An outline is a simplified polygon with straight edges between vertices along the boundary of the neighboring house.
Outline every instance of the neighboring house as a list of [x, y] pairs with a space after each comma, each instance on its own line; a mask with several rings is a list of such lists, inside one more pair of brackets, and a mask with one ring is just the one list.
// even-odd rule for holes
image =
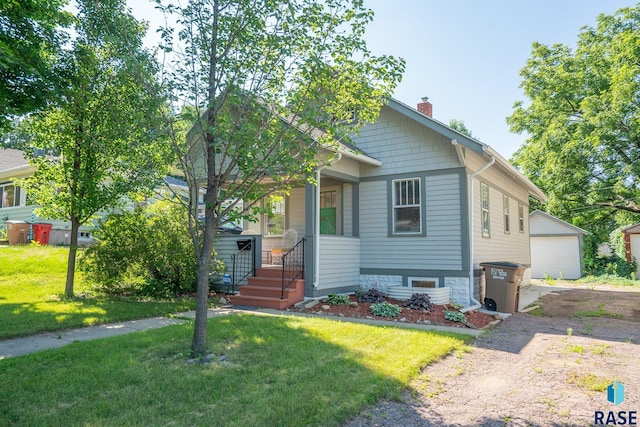
[[[35, 172], [35, 168], [31, 166], [21, 150], [0, 148], [0, 227], [6, 229], [6, 221], [24, 221], [28, 223], [49, 223], [53, 226], [49, 236], [49, 245], [69, 245], [71, 225], [65, 221], [48, 220], [34, 214], [34, 206], [29, 203], [26, 191], [12, 183], [14, 179], [28, 178]], [[90, 227], [82, 226], [79, 231], [79, 242], [90, 242]]]
[[640, 276], [640, 223], [626, 228], [622, 230], [625, 246], [625, 253], [627, 262], [631, 262], [635, 258], [638, 263], [638, 268], [636, 272], [636, 277]]
[[[274, 215], [244, 226], [262, 238], [257, 240], [259, 261], [264, 261], [271, 249], [282, 245], [284, 230], [296, 230], [298, 237], [305, 237], [304, 296], [309, 297], [352, 291], [358, 285], [377, 287], [390, 292], [410, 288], [444, 290], [450, 299], [465, 306], [475, 305], [473, 298], [474, 271], [479, 263], [489, 261], [510, 261], [530, 265], [529, 224], [529, 195], [544, 202], [545, 194], [489, 146], [454, 130], [431, 117], [431, 104], [425, 101], [415, 109], [392, 99], [382, 110], [376, 123], [364, 126], [354, 140], [356, 147], [341, 145], [339, 159], [318, 171], [319, 187], [310, 184], [294, 189], [278, 203]], [[270, 306], [264, 297], [248, 291], [261, 285], [256, 279], [250, 279], [250, 286], [241, 289], [241, 296], [231, 299], [237, 304]], [[220, 257], [228, 261], [226, 250], [235, 247], [219, 238], [217, 248]], [[278, 307], [290, 306], [295, 300], [282, 302]]]
[[[34, 214], [34, 206], [29, 203], [26, 192], [18, 186], [12, 183], [14, 179], [29, 178], [35, 171], [35, 167], [31, 166], [21, 150], [0, 148], [0, 228], [6, 228], [6, 221], [24, 221], [30, 223], [49, 223], [53, 225], [49, 238], [49, 245], [69, 245], [71, 226], [67, 221], [48, 220]], [[164, 180], [165, 185], [157, 188], [154, 195], [147, 200], [152, 201], [167, 198], [178, 197], [187, 198], [189, 193], [187, 182], [168, 176]], [[92, 242], [91, 233], [93, 224], [87, 224], [80, 227], [79, 234], [79, 244], [87, 244]], [[204, 189], [199, 193], [199, 203], [202, 204], [204, 199]], [[129, 202], [123, 209], [133, 209], [134, 202]], [[113, 209], [114, 213], [121, 209]]]
[[559, 219], [542, 211], [536, 210], [530, 214], [529, 219], [531, 242], [531, 278], [538, 278], [552, 277], [551, 278], [577, 279], [582, 276], [583, 264], [583, 236], [589, 232]]

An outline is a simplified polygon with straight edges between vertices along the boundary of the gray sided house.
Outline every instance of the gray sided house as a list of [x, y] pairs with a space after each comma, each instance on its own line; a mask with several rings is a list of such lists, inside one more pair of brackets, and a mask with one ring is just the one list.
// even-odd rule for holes
[[[247, 286], [240, 286], [240, 296], [231, 299], [235, 304], [286, 307], [303, 298], [353, 291], [356, 286], [376, 287], [398, 296], [426, 290], [437, 300], [448, 302], [449, 298], [466, 307], [477, 305], [473, 297], [474, 272], [482, 261], [510, 261], [530, 265], [529, 224], [529, 196], [544, 201], [546, 195], [489, 146], [462, 134], [430, 117], [431, 103], [424, 102], [415, 109], [393, 99], [383, 108], [376, 123], [364, 126], [354, 140], [357, 149], [346, 145], [340, 148], [338, 160], [318, 170], [319, 186], [309, 185], [293, 189], [283, 200], [271, 217], [264, 216], [257, 223], [244, 223], [244, 236], [227, 238], [248, 238], [247, 234], [256, 234], [258, 265], [279, 264], [273, 250], [283, 246], [285, 232], [304, 240], [305, 255], [303, 289], [293, 298], [271, 306], [263, 292], [251, 292], [262, 285], [257, 277], [250, 278]], [[218, 254], [230, 265], [230, 255], [225, 248], [235, 248], [222, 237], [218, 240]], [[256, 276], [269, 275], [258, 268]]]
[[583, 236], [588, 232], [542, 211], [536, 210], [529, 215], [531, 242], [531, 278], [538, 278], [552, 277], [551, 278], [577, 279], [582, 276], [583, 264]]

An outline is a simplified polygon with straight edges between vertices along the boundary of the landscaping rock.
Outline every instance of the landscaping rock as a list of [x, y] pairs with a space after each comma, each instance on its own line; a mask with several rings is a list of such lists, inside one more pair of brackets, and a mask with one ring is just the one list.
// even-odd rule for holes
[[314, 299], [315, 300], [310, 300], [305, 302], [305, 306], [304, 307], [308, 309], [309, 308], [311, 308], [319, 304], [319, 301]]

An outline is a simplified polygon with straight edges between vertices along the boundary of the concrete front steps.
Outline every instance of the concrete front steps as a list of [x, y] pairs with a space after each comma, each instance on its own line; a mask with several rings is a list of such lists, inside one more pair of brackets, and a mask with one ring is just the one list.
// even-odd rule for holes
[[300, 279], [296, 279], [284, 292], [284, 298], [281, 300], [282, 286], [282, 270], [280, 266], [273, 268], [256, 268], [256, 277], [249, 277], [247, 285], [238, 286], [239, 295], [228, 296], [231, 303], [236, 306], [247, 306], [267, 308], [282, 310], [290, 307], [304, 299], [304, 280]]

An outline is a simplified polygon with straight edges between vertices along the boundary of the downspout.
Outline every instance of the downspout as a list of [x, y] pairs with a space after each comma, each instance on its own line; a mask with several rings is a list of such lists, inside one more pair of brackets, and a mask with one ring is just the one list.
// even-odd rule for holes
[[468, 228], [469, 232], [469, 295], [472, 305], [464, 308], [459, 311], [463, 313], [480, 308], [481, 308], [482, 304], [474, 298], [474, 282], [473, 261], [474, 257], [473, 246], [474, 241], [473, 216], [474, 207], [473, 204], [474, 200], [473, 193], [473, 180], [476, 176], [492, 166], [495, 162], [495, 157], [490, 154], [490, 160], [480, 168], [469, 175], [469, 186], [468, 184], [469, 200], [468, 212], [469, 224]]
[[[320, 245], [320, 213], [319, 209], [320, 201], [320, 171], [327, 166], [321, 166], [316, 169], [316, 198], [315, 215], [314, 238], [314, 276], [313, 287], [316, 289], [319, 283]], [[337, 157], [334, 162], [340, 161], [342, 157], [342, 153], [338, 153]]]

